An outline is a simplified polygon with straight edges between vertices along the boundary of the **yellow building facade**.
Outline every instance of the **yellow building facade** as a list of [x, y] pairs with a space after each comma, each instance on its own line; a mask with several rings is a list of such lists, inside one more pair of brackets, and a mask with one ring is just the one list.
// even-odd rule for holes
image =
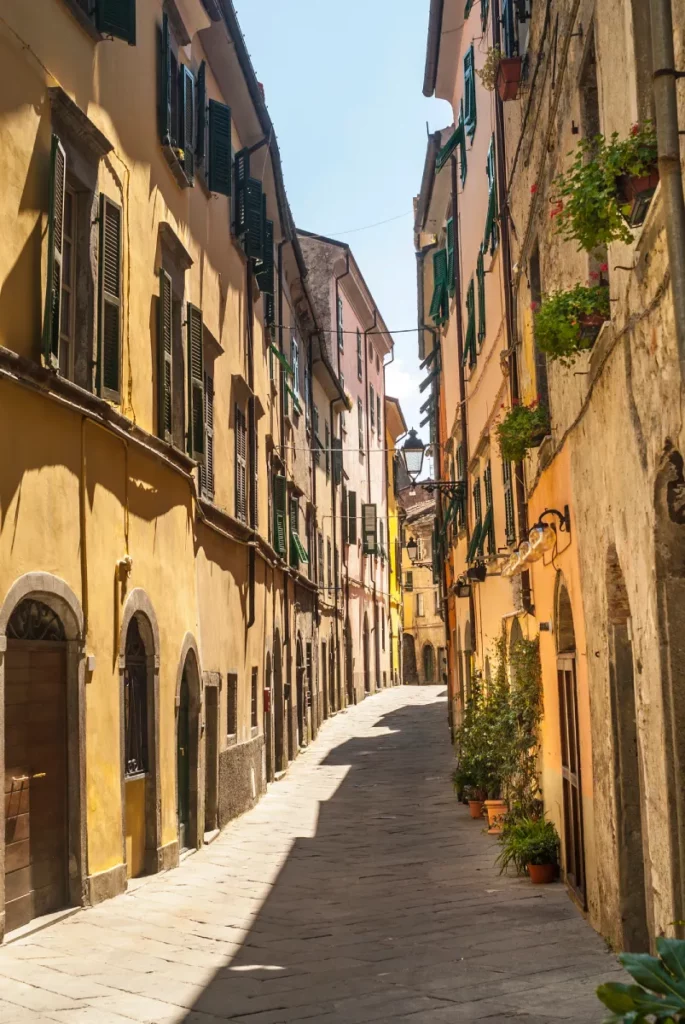
[[397, 442], [408, 430], [398, 399], [385, 395], [385, 431], [387, 454], [387, 473], [388, 495], [387, 501], [388, 533], [389, 627], [390, 659], [390, 678], [393, 685], [398, 685], [402, 680], [403, 607], [402, 590], [402, 522], [403, 512], [398, 503], [398, 495], [399, 455], [397, 451]]

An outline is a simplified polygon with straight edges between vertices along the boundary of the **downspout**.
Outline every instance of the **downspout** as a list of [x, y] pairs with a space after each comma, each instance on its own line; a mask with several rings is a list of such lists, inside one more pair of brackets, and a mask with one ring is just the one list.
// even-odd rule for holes
[[[513, 285], [509, 223], [509, 205], [506, 182], [505, 131], [502, 100], [496, 95], [495, 100], [496, 126], [496, 147], [498, 202], [500, 214], [500, 230], [504, 279], [505, 315], [507, 329], [510, 394], [512, 406], [520, 401], [520, 388], [517, 353], [516, 310]], [[527, 502], [523, 460], [515, 463], [514, 475], [519, 538], [526, 538], [528, 534]], [[524, 610], [531, 614], [533, 610], [529, 570], [521, 574], [522, 588], [522, 602]], [[500, 0], [493, 0], [493, 47], [500, 47]]]
[[681, 167], [676, 82], [684, 73], [675, 70], [673, 23], [671, 0], [651, 0], [651, 19], [654, 92], [660, 183], [665, 217], [677, 344], [681, 371], [681, 379], [685, 381], [685, 208]]

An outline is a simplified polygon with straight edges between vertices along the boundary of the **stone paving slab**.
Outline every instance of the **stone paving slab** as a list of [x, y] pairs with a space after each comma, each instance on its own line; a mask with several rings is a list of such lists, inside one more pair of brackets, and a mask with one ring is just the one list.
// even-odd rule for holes
[[284, 1024], [312, 1022], [323, 1024], [457, 1024], [482, 1021], [524, 1024], [599, 1024], [604, 1014], [593, 992], [600, 982], [622, 976], [615, 959], [583, 919], [560, 884], [534, 889], [526, 879], [500, 876], [494, 866], [497, 845], [454, 799], [451, 786], [452, 753], [448, 738], [444, 689], [440, 687], [404, 687], [379, 694], [335, 717], [257, 807], [224, 830], [220, 837], [169, 873], [149, 878], [125, 894], [0, 949], [0, 1024], [221, 1024]]

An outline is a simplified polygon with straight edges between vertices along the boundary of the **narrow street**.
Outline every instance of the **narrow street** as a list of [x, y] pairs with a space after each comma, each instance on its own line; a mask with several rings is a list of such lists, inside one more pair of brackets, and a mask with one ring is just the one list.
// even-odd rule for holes
[[571, 903], [562, 884], [534, 889], [526, 879], [500, 878], [494, 866], [496, 844], [455, 800], [450, 783], [452, 756], [448, 738], [444, 687], [393, 688], [336, 717], [254, 810], [230, 825], [214, 843], [184, 861], [177, 870], [134, 883], [127, 893], [16, 941], [0, 951], [0, 1023], [30, 1024], [53, 1022], [205, 1024], [228, 1020], [258, 1024], [311, 1020], [334, 1024], [374, 1021], [446, 1022], [515, 1019], [528, 1024], [602, 1021], [602, 1010], [594, 995], [596, 985], [618, 971], [613, 957]]

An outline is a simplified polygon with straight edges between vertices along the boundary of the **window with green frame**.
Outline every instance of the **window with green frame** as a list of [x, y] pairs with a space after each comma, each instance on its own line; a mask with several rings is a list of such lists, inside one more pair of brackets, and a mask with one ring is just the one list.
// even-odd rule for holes
[[459, 128], [461, 129], [459, 137], [460, 171], [460, 179], [463, 187], [467, 176], [467, 162], [466, 135], [464, 123], [464, 104], [463, 99], [460, 102]]
[[486, 171], [488, 179], [488, 204], [482, 251], [494, 253], [499, 241], [499, 227], [497, 221], [498, 212], [496, 167], [495, 156], [495, 142], [493, 133], [488, 151], [486, 163]]
[[477, 120], [476, 99], [475, 66], [474, 46], [472, 44], [464, 57], [464, 118], [465, 132], [471, 139], [475, 134]]
[[475, 0], [466, 0], [464, 11], [464, 19], [467, 19], [472, 9]]
[[449, 315], [448, 275], [447, 264], [447, 254], [445, 248], [440, 248], [433, 255], [434, 287], [432, 300], [429, 315], [436, 325], [440, 326], [447, 322]]
[[505, 525], [506, 541], [508, 545], [514, 545], [516, 538], [514, 500], [511, 462], [503, 460], [502, 467], [505, 513]]
[[483, 252], [482, 247], [479, 250], [476, 270], [477, 290], [478, 312], [478, 323], [477, 336], [479, 348], [485, 339], [486, 331], [486, 315], [485, 292], [485, 276]]
[[471, 536], [467, 553], [467, 563], [471, 563], [475, 560], [478, 553], [482, 551], [483, 529], [481, 492], [480, 479], [476, 478], [473, 484], [472, 490], [474, 510], [474, 528]]
[[447, 286], [449, 295], [453, 297], [455, 290], [455, 241], [454, 220], [450, 217], [447, 222], [446, 229]]
[[496, 552], [494, 514], [492, 492], [492, 474], [490, 461], [488, 461], [483, 477], [486, 509], [483, 524], [481, 543], [481, 551], [487, 540], [487, 554], [493, 556]]
[[463, 366], [468, 365], [471, 369], [475, 366], [477, 358], [476, 339], [475, 298], [475, 290], [474, 281], [472, 277], [468, 287], [466, 297], [467, 319], [467, 327], [463, 357]]
[[489, 0], [481, 0], [481, 27], [483, 32], [485, 32], [487, 27], [488, 18], [489, 12]]

